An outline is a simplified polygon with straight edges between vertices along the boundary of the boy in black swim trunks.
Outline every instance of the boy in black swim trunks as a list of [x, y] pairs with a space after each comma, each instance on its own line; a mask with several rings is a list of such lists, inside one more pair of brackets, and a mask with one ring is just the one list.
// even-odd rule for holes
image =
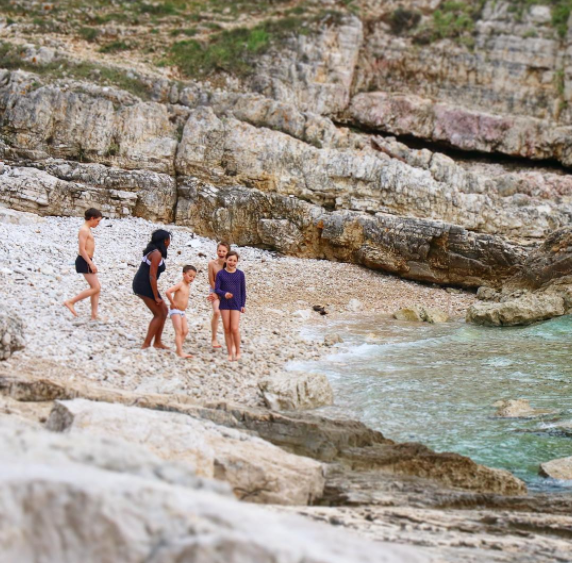
[[64, 306], [68, 308], [72, 314], [77, 317], [77, 313], [74, 307], [75, 303], [89, 297], [91, 301], [91, 320], [98, 320], [98, 306], [101, 287], [100, 283], [97, 277], [97, 268], [93, 262], [93, 257], [95, 249], [95, 241], [91, 229], [97, 227], [102, 219], [102, 213], [98, 209], [90, 208], [84, 213], [85, 222], [78, 232], [79, 253], [75, 263], [76, 272], [83, 274], [90, 287], [72, 298], [64, 302]]

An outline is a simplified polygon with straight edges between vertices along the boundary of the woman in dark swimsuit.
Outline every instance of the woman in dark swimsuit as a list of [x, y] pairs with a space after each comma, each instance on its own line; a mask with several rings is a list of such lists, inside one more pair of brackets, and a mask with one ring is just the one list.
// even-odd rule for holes
[[134, 278], [132, 287], [135, 294], [142, 299], [153, 314], [144, 343], [142, 348], [148, 348], [153, 343], [154, 348], [169, 349], [161, 341], [164, 325], [168, 315], [168, 308], [159, 293], [157, 283], [159, 275], [166, 270], [165, 261], [167, 254], [167, 249], [171, 241], [171, 235], [167, 230], [160, 229], [153, 232], [150, 242], [143, 252], [143, 257], [139, 268]]

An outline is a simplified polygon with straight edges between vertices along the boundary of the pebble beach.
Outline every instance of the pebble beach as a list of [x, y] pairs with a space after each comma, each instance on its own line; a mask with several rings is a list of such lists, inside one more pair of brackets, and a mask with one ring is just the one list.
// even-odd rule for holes
[[[224, 400], [250, 405], [263, 404], [257, 383], [262, 379], [282, 371], [290, 360], [316, 360], [327, 351], [328, 321], [347, 315], [389, 315], [401, 307], [417, 304], [446, 311], [452, 316], [462, 316], [474, 298], [471, 293], [450, 291], [403, 280], [354, 265], [296, 258], [254, 248], [236, 248], [241, 256], [238, 267], [245, 272], [247, 283], [246, 314], [240, 319], [244, 358], [239, 362], [228, 362], [225, 349], [212, 349], [210, 343], [211, 306], [206, 299], [208, 292], [207, 263], [216, 255], [216, 241], [196, 236], [190, 229], [169, 225], [158, 225], [142, 219], [105, 219], [93, 232], [96, 243], [95, 260], [102, 286], [99, 321], [90, 321], [88, 300], [75, 304], [79, 317], [75, 319], [61, 303], [88, 286], [82, 276], [76, 273], [73, 265], [77, 254], [77, 232], [83, 221], [78, 218], [43, 217], [6, 210], [0, 219], [0, 293], [4, 307], [18, 314], [25, 323], [26, 348], [1, 366], [1, 371], [74, 382], [85, 382], [144, 393], [183, 394], [203, 401]], [[166, 271], [159, 280], [159, 288], [163, 295], [168, 287], [180, 280], [183, 265], [192, 263], [198, 270], [187, 313], [191, 331], [183, 348], [195, 358], [184, 360], [174, 354], [174, 333], [169, 319], [165, 326], [164, 341], [172, 350], [140, 349], [151, 315], [141, 301], [132, 293], [131, 282], [151, 233], [155, 228], [168, 228], [173, 234]], [[309, 325], [319, 328], [312, 333], [322, 335], [313, 341], [301, 337], [300, 330]], [[322, 315], [312, 309], [316, 305], [324, 307], [328, 314]], [[219, 341], [225, 341], [220, 325]]]

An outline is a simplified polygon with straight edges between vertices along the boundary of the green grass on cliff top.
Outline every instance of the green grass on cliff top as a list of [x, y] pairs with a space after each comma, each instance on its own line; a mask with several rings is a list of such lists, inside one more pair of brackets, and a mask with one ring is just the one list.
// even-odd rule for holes
[[237, 28], [220, 32], [211, 36], [207, 42], [200, 42], [196, 40], [179, 41], [173, 44], [167, 59], [168, 63], [177, 65], [185, 76], [193, 78], [202, 78], [218, 71], [228, 72], [240, 76], [247, 76], [252, 70], [252, 56], [260, 55], [267, 51], [273, 42], [283, 41], [285, 37], [294, 33], [298, 35], [308, 33], [309, 29], [304, 21], [297, 17], [291, 16], [279, 20], [271, 21], [266, 21], [252, 28]]
[[[129, 50], [152, 64], [177, 66], [184, 78], [205, 78], [221, 72], [243, 77], [254, 71], [255, 59], [274, 46], [282, 46], [289, 38], [317, 31], [320, 27], [331, 25], [346, 13], [355, 12], [354, 4], [361, 0], [337, 0], [325, 10], [318, 4], [304, 0], [65, 0], [47, 5], [20, 0], [0, 0], [0, 12], [10, 16], [8, 23], [26, 24], [17, 31], [33, 40], [39, 35], [53, 33], [75, 36], [91, 45], [100, 53], [116, 53]], [[124, 32], [120, 36], [111, 37], [102, 31], [111, 22]], [[145, 40], [140, 41], [141, 32], [145, 32]]]

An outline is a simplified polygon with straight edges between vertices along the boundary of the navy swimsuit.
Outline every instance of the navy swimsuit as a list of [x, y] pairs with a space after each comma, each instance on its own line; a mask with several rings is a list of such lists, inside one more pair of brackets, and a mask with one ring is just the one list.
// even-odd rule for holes
[[[148, 257], [154, 250], [143, 257], [139, 268], [133, 280], [132, 288], [134, 293], [139, 296], [146, 297], [155, 300], [150, 280], [150, 271], [151, 263]], [[160, 274], [166, 270], [165, 260], [162, 258], [157, 271], [157, 279], [159, 279]], [[162, 297], [159, 293], [158, 297]]]

